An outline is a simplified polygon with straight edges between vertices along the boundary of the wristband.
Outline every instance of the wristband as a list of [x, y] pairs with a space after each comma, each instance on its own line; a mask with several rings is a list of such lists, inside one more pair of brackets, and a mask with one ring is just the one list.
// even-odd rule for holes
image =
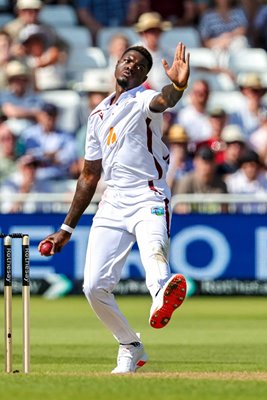
[[177, 86], [173, 81], [172, 84], [176, 91], [183, 91], [188, 87], [188, 83], [187, 83], [182, 87]]
[[75, 229], [71, 227], [63, 223], [64, 224], [62, 224], [60, 229], [65, 231], [69, 233], [70, 234], [72, 234], [74, 230]]

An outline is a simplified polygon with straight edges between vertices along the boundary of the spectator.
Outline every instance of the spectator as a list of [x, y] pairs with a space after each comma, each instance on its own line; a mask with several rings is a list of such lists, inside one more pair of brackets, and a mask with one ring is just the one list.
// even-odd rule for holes
[[0, 182], [1, 182], [14, 171], [15, 171], [17, 167], [16, 163], [19, 153], [19, 149], [17, 145], [17, 138], [6, 124], [3, 121], [0, 125]]
[[[79, 169], [81, 172], [84, 164], [85, 144], [87, 131], [87, 124], [88, 114], [91, 114], [97, 107], [107, 96], [111, 91], [112, 85], [108, 74], [103, 73], [103, 71], [99, 70], [95, 70], [90, 72], [86, 75], [86, 79], [79, 86], [79, 90], [86, 95], [87, 105], [86, 115], [87, 115], [86, 121], [84, 123], [77, 133], [76, 137], [76, 141], [78, 149], [79, 163]], [[101, 177], [98, 183], [95, 195], [97, 199], [102, 195], [106, 187], [106, 185], [103, 178]]]
[[8, 82], [8, 87], [6, 91], [0, 92], [0, 105], [4, 113], [8, 118], [14, 132], [19, 135], [23, 129], [34, 123], [43, 103], [42, 99], [32, 90], [32, 82], [31, 71], [23, 64], [15, 60], [9, 62], [6, 68], [6, 74]]
[[38, 25], [33, 24], [27, 26], [20, 31], [19, 40], [23, 48], [23, 53], [26, 55], [24, 60], [29, 67], [34, 71], [34, 78], [36, 89], [41, 91], [42, 90], [60, 89], [66, 87], [66, 67], [67, 55], [64, 51], [60, 52], [55, 47], [51, 47], [45, 31]]
[[15, 6], [15, 10], [17, 17], [9, 22], [4, 26], [4, 30], [10, 35], [13, 41], [17, 40], [20, 32], [24, 27], [30, 24], [34, 24], [38, 23], [38, 16], [40, 11], [42, 7], [42, 3], [41, 0], [17, 0]]
[[211, 137], [204, 141], [199, 143], [199, 146], [208, 145], [206, 146], [210, 147], [215, 154], [215, 160], [218, 165], [224, 161], [224, 153], [226, 145], [221, 136], [224, 128], [227, 122], [227, 114], [223, 109], [219, 107], [214, 107], [209, 112], [209, 119], [211, 127]]
[[258, 129], [251, 134], [249, 142], [250, 146], [259, 154], [261, 161], [266, 167], [267, 165], [267, 108], [263, 107], [260, 111], [260, 125]]
[[72, 176], [73, 170], [76, 176], [78, 173], [78, 159], [76, 145], [74, 137], [71, 134], [60, 131], [56, 129], [56, 123], [58, 112], [56, 105], [46, 103], [42, 108], [38, 115], [38, 122], [35, 126], [30, 127], [23, 132], [23, 137], [26, 153], [35, 155], [42, 162], [37, 171], [37, 177], [40, 181], [55, 180], [60, 180], [74, 177]]
[[167, 21], [163, 21], [159, 13], [153, 12], [148, 12], [150, 13], [145, 13], [140, 16], [138, 21], [135, 25], [135, 29], [140, 36], [141, 41], [143, 46], [148, 49], [151, 54], [153, 58], [153, 65], [148, 78], [146, 82], [147, 86], [153, 89], [158, 90], [163, 86], [169, 83], [169, 82], [162, 65], [162, 59], [166, 59], [169, 63], [171, 55], [168, 53], [166, 45], [163, 49], [160, 44], [160, 39], [162, 32], [171, 28], [171, 23]]
[[223, 178], [230, 174], [236, 172], [239, 167], [239, 162], [240, 158], [243, 154], [246, 148], [246, 143], [243, 135], [238, 125], [226, 125], [222, 131], [221, 137], [225, 144], [226, 145], [223, 157], [224, 161], [218, 165], [217, 169], [217, 173], [223, 177]]
[[198, 22], [202, 15], [212, 6], [213, 2], [213, 0], [193, 0], [197, 8], [197, 18]]
[[253, 73], [243, 74], [239, 80], [240, 91], [243, 95], [243, 101], [239, 106], [237, 111], [229, 114], [229, 123], [232, 124], [238, 125], [245, 136], [246, 140], [248, 140], [252, 132], [259, 128], [260, 122], [260, 111], [262, 104], [262, 99], [266, 91], [266, 87], [263, 82], [260, 75]]
[[132, 0], [107, 0], [103, 1], [95, 0], [76, 0], [76, 5], [77, 13], [81, 23], [88, 28], [88, 30], [92, 36], [94, 44], [96, 43], [97, 34], [102, 27], [118, 27], [127, 25], [127, 21], [130, 2]]
[[[222, 178], [217, 174], [216, 169], [215, 156], [213, 151], [208, 146], [204, 146], [198, 148], [193, 160], [194, 170], [188, 173], [176, 183], [173, 191], [173, 195], [177, 194], [210, 193], [227, 193], [226, 185]], [[225, 211], [224, 205], [222, 208], [219, 204], [203, 204], [182, 205], [181, 204], [175, 208], [175, 211], [182, 212], [193, 212], [191, 211], [206, 212]]]
[[267, 50], [267, 5], [263, 4], [263, 0], [253, 0], [255, 1], [247, 0], [241, 0], [241, 3], [245, 12], [246, 16], [248, 20], [248, 29], [247, 34], [249, 42], [252, 47], [261, 47]]
[[[229, 193], [240, 194], [254, 194], [259, 196], [263, 194], [267, 194], [267, 182], [266, 171], [263, 167], [258, 154], [254, 150], [248, 149], [246, 151], [240, 159], [240, 167], [234, 174], [230, 175], [226, 178], [226, 182]], [[239, 203], [236, 206], [237, 211], [248, 212], [262, 212], [266, 213], [267, 209], [266, 203], [252, 203], [244, 202], [244, 204]]]
[[56, 57], [60, 57], [60, 54], [63, 50], [65, 53], [68, 49], [68, 46], [64, 40], [58, 36], [53, 28], [47, 25], [42, 23], [39, 19], [39, 15], [43, 4], [42, 4], [41, 0], [17, 0], [16, 6], [17, 18], [8, 23], [4, 26], [4, 30], [7, 31], [12, 38], [14, 44], [12, 47], [13, 55], [16, 57], [22, 57], [24, 54], [24, 50], [23, 46], [19, 42], [19, 36], [21, 31], [26, 27], [33, 24], [40, 26], [45, 33], [48, 41], [49, 49], [46, 54], [46, 65], [53, 64]]
[[130, 45], [128, 38], [124, 34], [120, 33], [119, 33], [112, 35], [108, 44], [108, 66], [113, 76], [114, 69], [116, 64], [124, 52]]
[[0, 90], [5, 89], [7, 86], [6, 72], [5, 72], [7, 64], [11, 59], [11, 48], [12, 40], [9, 34], [1, 29], [0, 34]]
[[177, 124], [173, 124], [169, 130], [168, 137], [168, 141], [170, 153], [170, 161], [169, 168], [167, 174], [167, 182], [172, 192], [174, 187], [179, 180], [187, 173], [193, 169], [192, 159], [188, 151], [188, 137], [185, 131], [181, 126]]
[[261, 47], [267, 51], [267, 6], [266, 4], [261, 6], [255, 18], [254, 25], [254, 43], [255, 47]]
[[[3, 183], [1, 187], [1, 193], [4, 200], [1, 205], [1, 212], [4, 213], [31, 212], [41, 211], [42, 205], [39, 201], [38, 203], [31, 201], [31, 193], [38, 193], [49, 192], [49, 186], [48, 182], [40, 182], [37, 178], [37, 169], [39, 161], [31, 155], [24, 155], [18, 159], [18, 170], [11, 174]], [[28, 194], [27, 198], [27, 202], [17, 200], [17, 194]]]
[[215, 0], [215, 6], [205, 12], [204, 12], [200, 20], [199, 27], [200, 36], [202, 37], [203, 46], [212, 49], [217, 57], [219, 67], [227, 68], [228, 66], [229, 53], [248, 46], [248, 42], [246, 36], [248, 24], [245, 14], [241, 7], [235, 7], [236, 2], [232, 0]]
[[160, 14], [162, 18], [171, 22], [173, 26], [185, 26], [194, 24], [197, 18], [198, 6], [195, 1], [191, 0], [170, 1], [154, 0], [147, 0], [140, 2], [146, 4], [146, 12], [156, 12]]
[[86, 118], [82, 126], [77, 133], [76, 137], [76, 141], [78, 148], [78, 153], [80, 160], [80, 167], [82, 167], [84, 159], [85, 146], [85, 142], [87, 130], [87, 124], [88, 116], [107, 96], [111, 91], [112, 85], [110, 81], [107, 73], [105, 73], [101, 70], [92, 70], [86, 75], [86, 79], [75, 87], [82, 93], [86, 95]]
[[197, 143], [207, 139], [211, 136], [211, 127], [207, 110], [207, 104], [209, 96], [210, 91], [208, 82], [204, 80], [196, 80], [193, 84], [191, 90], [189, 94], [189, 101], [187, 105], [179, 111], [177, 120], [179, 124], [183, 126], [188, 134], [189, 138], [193, 145], [196, 145]]

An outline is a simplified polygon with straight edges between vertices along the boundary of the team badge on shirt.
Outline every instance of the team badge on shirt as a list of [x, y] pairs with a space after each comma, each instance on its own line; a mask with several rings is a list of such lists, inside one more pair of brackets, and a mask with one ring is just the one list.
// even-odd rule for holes
[[165, 214], [165, 210], [164, 207], [152, 207], [151, 209], [151, 213], [157, 215], [157, 216], [161, 216]]

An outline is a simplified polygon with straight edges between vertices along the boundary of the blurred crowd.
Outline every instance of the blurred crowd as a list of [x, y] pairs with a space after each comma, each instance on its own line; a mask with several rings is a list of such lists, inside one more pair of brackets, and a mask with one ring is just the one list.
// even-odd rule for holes
[[[267, 1], [259, 0], [185, 0], [164, 2], [155, 0], [90, 0], [64, 1], [19, 0], [2, 2], [0, 12], [8, 18], [0, 27], [0, 211], [7, 213], [27, 211], [27, 204], [16, 199], [16, 194], [68, 192], [82, 169], [87, 118], [90, 112], [114, 89], [113, 71], [119, 57], [128, 46], [138, 43], [144, 45], [152, 53], [154, 65], [144, 86], [157, 90], [169, 83], [161, 64], [162, 57], [171, 62], [173, 56], [172, 33], [177, 44], [181, 40], [178, 32], [193, 32], [197, 41], [195, 46], [185, 43], [192, 54], [192, 68], [189, 86], [177, 107], [164, 113], [163, 138], [170, 151], [170, 165], [167, 177], [173, 196], [190, 193], [245, 194], [265, 195], [267, 191]], [[178, 203], [175, 207], [176, 212], [213, 211], [228, 211], [225, 204], [203, 206]], [[239, 204], [235, 210], [266, 212], [267, 203]], [[63, 18], [54, 24], [51, 16], [47, 23], [44, 16], [47, 9], [57, 11]], [[234, 68], [233, 58], [241, 62], [241, 54], [247, 54], [244, 63], [248, 68]], [[73, 16], [73, 24], [64, 26], [63, 9]], [[28, 211], [42, 210], [42, 203], [37, 201]], [[103, 193], [105, 185], [101, 180], [96, 195]], [[261, 54], [262, 70], [257, 58]], [[79, 31], [87, 36], [74, 36]], [[254, 54], [248, 50], [258, 50]]]

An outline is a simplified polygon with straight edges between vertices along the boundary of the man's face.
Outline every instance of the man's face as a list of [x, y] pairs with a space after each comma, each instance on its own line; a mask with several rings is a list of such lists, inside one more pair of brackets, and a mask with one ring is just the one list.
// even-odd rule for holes
[[247, 178], [250, 181], [256, 180], [258, 175], [260, 171], [260, 168], [258, 163], [253, 161], [251, 161], [243, 163], [242, 167], [241, 167]]
[[140, 53], [136, 51], [132, 50], [124, 54], [118, 62], [115, 71], [115, 77], [118, 84], [120, 86], [125, 90], [129, 90], [142, 84], [146, 79], [148, 71], [148, 62], [144, 56]]
[[43, 128], [45, 132], [50, 132], [54, 130], [55, 128], [56, 123], [57, 115], [51, 115], [48, 113], [44, 111], [40, 112], [38, 117], [38, 121]]
[[10, 78], [9, 80], [9, 84], [10, 90], [16, 94], [16, 95], [21, 96], [25, 93], [27, 89], [29, 84], [29, 80], [27, 76], [22, 75], [20, 76], [15, 76]]
[[243, 91], [244, 95], [249, 99], [256, 101], [256, 102], [260, 102], [262, 97], [265, 93], [265, 90], [262, 88], [255, 88], [249, 87], [251, 88], [244, 88]]
[[39, 36], [35, 35], [37, 36], [33, 36], [27, 40], [24, 44], [24, 47], [26, 51], [26, 54], [35, 57], [40, 57], [43, 53], [45, 49], [45, 47], [43, 39]]
[[141, 35], [142, 39], [146, 46], [146, 47], [152, 51], [156, 51], [159, 45], [159, 41], [162, 33], [161, 29], [157, 28], [151, 28], [141, 33]]
[[38, 21], [39, 9], [21, 9], [23, 10], [19, 10], [19, 16], [24, 23], [25, 24], [36, 24]]
[[193, 87], [193, 89], [191, 93], [191, 96], [195, 103], [206, 105], [209, 95], [209, 88], [202, 82], [196, 82]]

